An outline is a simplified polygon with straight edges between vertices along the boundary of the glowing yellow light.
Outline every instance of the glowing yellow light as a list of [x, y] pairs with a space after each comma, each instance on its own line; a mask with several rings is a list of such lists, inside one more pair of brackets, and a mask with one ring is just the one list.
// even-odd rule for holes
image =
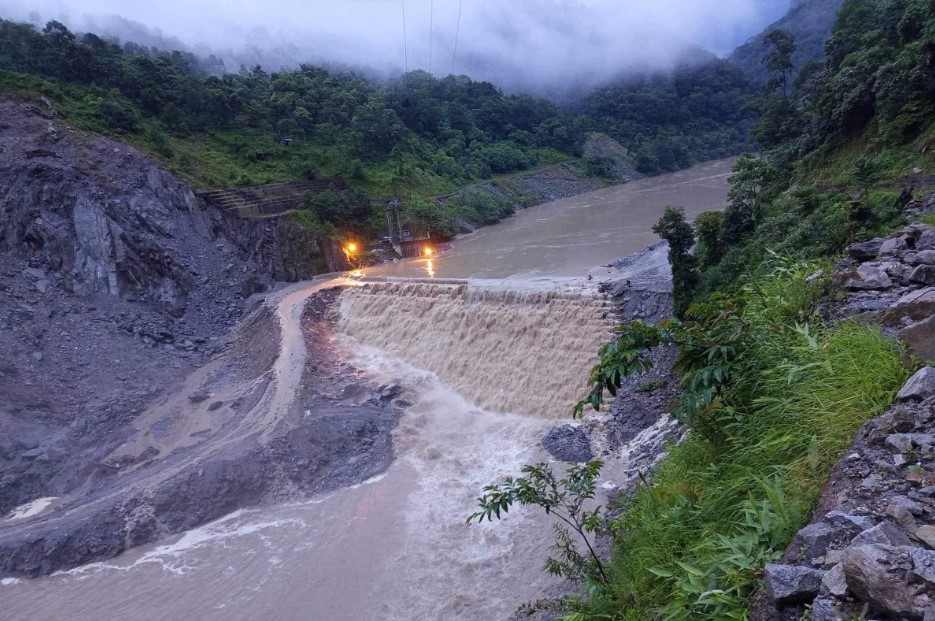
[[434, 278], [435, 276], [435, 272], [433, 264], [433, 260], [429, 259], [426, 266], [427, 273], [430, 278]]
[[424, 256], [428, 257], [432, 256], [433, 252], [432, 248], [427, 246], [423, 248], [423, 252]]
[[354, 243], [349, 243], [347, 246], [347, 252], [350, 253], [355, 253], [357, 250], [357, 245]]

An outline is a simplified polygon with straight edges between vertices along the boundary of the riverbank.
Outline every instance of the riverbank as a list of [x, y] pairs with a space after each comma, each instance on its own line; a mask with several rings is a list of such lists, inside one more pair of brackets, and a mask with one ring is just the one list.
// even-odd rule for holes
[[36, 577], [115, 556], [126, 549], [196, 527], [239, 508], [272, 502], [279, 503], [356, 484], [384, 471], [393, 457], [391, 434], [400, 413], [399, 388], [371, 385], [343, 360], [335, 342], [328, 310], [335, 300], [334, 283], [299, 286], [279, 292], [253, 310], [219, 346], [217, 354], [205, 365], [193, 371], [168, 398], [154, 401], [123, 430], [122, 442], [80, 468], [93, 470], [81, 486], [54, 499], [38, 514], [0, 521], [0, 575]]

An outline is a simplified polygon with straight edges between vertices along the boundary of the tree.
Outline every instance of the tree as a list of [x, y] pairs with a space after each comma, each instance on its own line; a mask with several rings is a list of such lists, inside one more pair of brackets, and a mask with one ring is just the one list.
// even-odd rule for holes
[[698, 249], [696, 253], [699, 261], [699, 266], [702, 270], [716, 265], [722, 257], [725, 250], [722, 240], [723, 213], [719, 211], [706, 211], [697, 216], [693, 224], [698, 241]]
[[694, 233], [690, 224], [686, 221], [683, 207], [668, 206], [660, 220], [653, 226], [652, 230], [669, 244], [668, 257], [672, 272], [673, 285], [674, 313], [678, 316], [682, 316], [690, 303], [692, 294], [697, 286], [699, 278], [696, 258], [690, 253], [695, 241]]
[[876, 182], [879, 175], [878, 169], [872, 158], [865, 156], [861, 156], [854, 162], [851, 172], [851, 180], [852, 184], [859, 193], [862, 200], [866, 201], [869, 194], [870, 190]]
[[774, 170], [767, 160], [748, 154], [743, 154], [734, 165], [729, 181], [728, 204], [723, 216], [722, 241], [725, 245], [734, 245], [739, 243], [756, 229], [763, 187], [773, 178]]
[[768, 84], [769, 91], [774, 91], [781, 86], [783, 99], [788, 97], [788, 80], [793, 67], [792, 56], [796, 48], [794, 36], [788, 31], [783, 29], [776, 29], [769, 32], [764, 38], [765, 44], [771, 48], [763, 60], [769, 71], [774, 74]]
[[[555, 524], [556, 542], [553, 548], [557, 555], [549, 558], [545, 562], [546, 571], [550, 574], [574, 580], [585, 578], [606, 586], [609, 582], [605, 568], [589, 537], [604, 530], [604, 521], [601, 517], [601, 508], [597, 507], [589, 511], [585, 509], [585, 504], [595, 497], [597, 479], [604, 462], [596, 460], [568, 467], [565, 478], [558, 480], [549, 465], [545, 463], [524, 466], [521, 471], [528, 476], [516, 478], [509, 477], [503, 483], [485, 486], [483, 496], [478, 499], [480, 510], [467, 518], [467, 523], [498, 519], [514, 504], [541, 506], [547, 514], [557, 517], [565, 526]], [[577, 549], [574, 539], [570, 536], [569, 529], [577, 534], [587, 549], [587, 556], [582, 555]]]

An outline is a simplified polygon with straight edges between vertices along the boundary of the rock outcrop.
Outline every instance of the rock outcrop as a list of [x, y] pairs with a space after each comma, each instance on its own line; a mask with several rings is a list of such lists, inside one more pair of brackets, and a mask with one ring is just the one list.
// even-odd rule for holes
[[296, 280], [340, 267], [341, 254], [310, 232], [281, 218], [252, 223], [205, 205], [185, 183], [127, 144], [68, 128], [46, 110], [13, 100], [0, 100], [0, 433], [0, 517], [21, 504], [43, 496], [60, 496], [84, 484], [104, 455], [124, 441], [135, 418], [152, 402], [170, 394], [190, 371], [205, 362], [220, 346], [220, 338], [243, 316], [247, 299], [283, 280]]
[[811, 604], [813, 621], [844, 621], [869, 609], [873, 619], [922, 619], [935, 612], [935, 470], [935, 392], [935, 374], [927, 366], [906, 383], [904, 402], [894, 406], [885, 414], [864, 425], [845, 457], [835, 466], [812, 522], [798, 533], [779, 565], [767, 569], [764, 582], [771, 601], [760, 601], [751, 619], [800, 619], [803, 610], [795, 605]]
[[[804, 604], [810, 605], [812, 621], [842, 621], [870, 613], [872, 619], [901, 619], [920, 620], [935, 618], [935, 435], [935, 368], [924, 366], [907, 381], [896, 397], [897, 403], [885, 414], [864, 425], [848, 452], [833, 470], [812, 521], [798, 533], [778, 565], [766, 572], [766, 588], [756, 601], [751, 617], [754, 621], [800, 619]], [[889, 335], [903, 340], [911, 353], [923, 360], [935, 360], [935, 279], [930, 272], [935, 265], [935, 227], [915, 223], [889, 237], [850, 245], [847, 258], [838, 265], [836, 276], [848, 292], [844, 304], [829, 304], [826, 310], [835, 318], [853, 317], [860, 321], [881, 325]], [[789, 576], [820, 576], [820, 582], [791, 580]]]
[[[923, 366], [902, 386], [890, 411], [864, 425], [844, 457], [834, 468], [810, 524], [798, 532], [779, 564], [766, 569], [764, 589], [756, 600], [750, 619], [754, 621], [801, 619], [805, 604], [809, 605], [811, 621], [843, 621], [854, 618], [927, 620], [935, 617], [935, 367]], [[829, 304], [826, 310], [833, 318], [852, 317], [863, 322], [881, 325], [889, 335], [903, 340], [912, 354], [924, 361], [935, 359], [933, 328], [935, 321], [935, 281], [928, 276], [928, 268], [934, 263], [935, 227], [916, 223], [887, 238], [854, 244], [848, 248], [848, 256], [838, 267], [836, 276], [848, 292], [843, 304]]]

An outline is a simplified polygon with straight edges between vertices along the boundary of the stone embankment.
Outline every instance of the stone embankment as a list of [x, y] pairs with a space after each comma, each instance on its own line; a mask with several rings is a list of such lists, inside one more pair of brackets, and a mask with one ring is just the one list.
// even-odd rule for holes
[[[759, 597], [750, 618], [754, 621], [779, 620], [843, 621], [857, 619], [934, 621], [935, 617], [935, 368], [926, 366], [913, 375], [897, 395], [897, 402], [887, 413], [865, 424], [840, 462], [834, 468], [810, 524], [798, 532], [780, 562], [766, 566], [764, 591]], [[853, 317], [859, 321], [881, 325], [886, 332], [905, 341], [910, 352], [923, 361], [935, 360], [935, 227], [916, 223], [889, 237], [851, 245], [835, 273], [848, 292], [845, 303], [828, 305], [835, 317]]]
[[[569, 462], [579, 462], [595, 459], [607, 461], [605, 473], [614, 479], [605, 488], [612, 496], [630, 490], [665, 457], [665, 443], [681, 434], [680, 426], [668, 413], [679, 396], [679, 378], [672, 370], [677, 354], [673, 347], [660, 347], [651, 352], [655, 368], [644, 374], [626, 379], [615, 398], [599, 413], [591, 412], [579, 423], [570, 423], [552, 429], [541, 442], [554, 459]], [[650, 323], [657, 323], [671, 316], [671, 272], [667, 258], [667, 244], [658, 243], [642, 251], [619, 260], [594, 274], [600, 277], [599, 289], [613, 304], [621, 322], [640, 320]]]

